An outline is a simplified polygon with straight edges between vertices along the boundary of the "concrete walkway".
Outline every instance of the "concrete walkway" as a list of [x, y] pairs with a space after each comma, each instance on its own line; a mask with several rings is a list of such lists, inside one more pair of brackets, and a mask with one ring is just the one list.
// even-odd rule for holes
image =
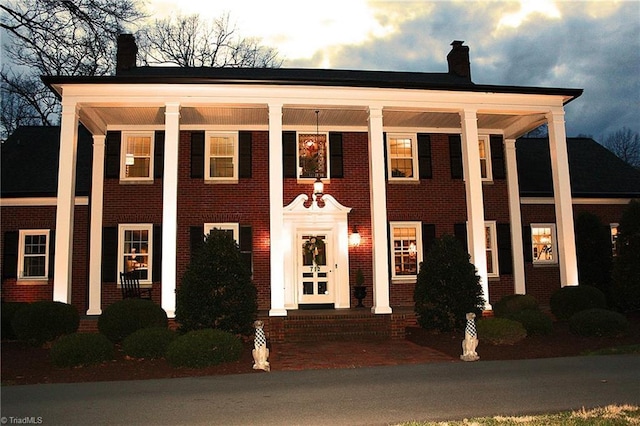
[[450, 362], [364, 368], [296, 371], [280, 371], [261, 374], [139, 381], [17, 386], [2, 387], [2, 422], [8, 424], [24, 424], [25, 416], [34, 423], [61, 425], [319, 425], [381, 425], [413, 420], [447, 420], [490, 415], [511, 415], [559, 411], [626, 403], [640, 406], [640, 356], [621, 355], [508, 361]]

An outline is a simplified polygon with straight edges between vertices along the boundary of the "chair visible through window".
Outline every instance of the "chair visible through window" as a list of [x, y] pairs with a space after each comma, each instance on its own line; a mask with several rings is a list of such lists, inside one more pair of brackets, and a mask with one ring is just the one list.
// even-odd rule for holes
[[123, 299], [130, 298], [134, 298], [151, 300], [151, 288], [140, 288], [140, 284], [137, 276], [134, 271], [133, 273], [120, 273], [120, 277], [122, 296]]

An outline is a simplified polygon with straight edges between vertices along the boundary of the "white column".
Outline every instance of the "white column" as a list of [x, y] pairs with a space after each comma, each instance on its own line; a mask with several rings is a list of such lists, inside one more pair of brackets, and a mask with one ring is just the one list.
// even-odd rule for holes
[[526, 294], [526, 285], [525, 270], [523, 252], [522, 225], [520, 203], [519, 184], [517, 170], [516, 147], [516, 143], [515, 139], [505, 139], [504, 142], [507, 173], [508, 193], [510, 216], [511, 245], [513, 266], [514, 284], [514, 294]]
[[378, 107], [369, 107], [369, 181], [371, 205], [373, 264], [373, 304], [371, 311], [375, 314], [389, 314], [393, 312], [390, 306], [389, 290], [390, 280], [388, 268], [389, 245], [387, 227], [386, 184], [384, 171], [386, 166], [384, 158], [383, 119], [382, 108]]
[[467, 209], [468, 237], [469, 253], [471, 257], [471, 261], [475, 266], [480, 279], [485, 301], [485, 309], [491, 309], [489, 302], [488, 273], [487, 269], [483, 195], [482, 181], [480, 165], [479, 143], [477, 123], [477, 114], [475, 110], [465, 110], [460, 112], [462, 132], [462, 147]]
[[177, 202], [179, 137], [180, 115], [180, 103], [165, 103], [165, 146], [163, 180], [163, 212], [162, 235], [161, 305], [169, 318], [175, 318], [176, 296], [176, 264], [177, 242]]
[[270, 266], [271, 300], [270, 316], [286, 316], [284, 284], [284, 261], [285, 241], [283, 241], [283, 194], [282, 125], [282, 104], [269, 104], [269, 198], [270, 220]]
[[71, 303], [73, 243], [76, 173], [78, 120], [78, 107], [76, 102], [62, 102], [58, 180], [56, 219], [55, 257], [53, 292], [53, 300], [65, 303]]
[[105, 135], [93, 135], [93, 149], [91, 195], [90, 230], [89, 255], [89, 286], [88, 290], [89, 306], [87, 311], [87, 315], [101, 315], [101, 280], [102, 251], [103, 197], [104, 169], [105, 143]]
[[556, 218], [558, 256], [560, 271], [561, 286], [579, 285], [575, 242], [570, 176], [566, 140], [564, 116], [564, 110], [555, 110], [547, 114], [551, 160]]

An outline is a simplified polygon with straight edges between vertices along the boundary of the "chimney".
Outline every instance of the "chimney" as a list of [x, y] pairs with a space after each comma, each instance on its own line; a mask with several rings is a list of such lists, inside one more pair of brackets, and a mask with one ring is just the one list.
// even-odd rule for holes
[[451, 43], [452, 49], [447, 56], [449, 74], [451, 74], [471, 80], [469, 53], [469, 46], [463, 46], [464, 41], [455, 40]]
[[117, 46], [116, 69], [116, 75], [121, 71], [129, 70], [136, 67], [136, 58], [138, 50], [133, 34], [120, 34], [118, 37]]

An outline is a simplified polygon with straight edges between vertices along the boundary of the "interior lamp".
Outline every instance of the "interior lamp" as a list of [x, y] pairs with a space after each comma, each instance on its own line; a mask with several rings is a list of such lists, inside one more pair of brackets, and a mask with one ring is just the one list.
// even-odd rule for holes
[[129, 153], [127, 153], [125, 157], [125, 165], [129, 166], [133, 166], [135, 163], [135, 159], [133, 154]]

